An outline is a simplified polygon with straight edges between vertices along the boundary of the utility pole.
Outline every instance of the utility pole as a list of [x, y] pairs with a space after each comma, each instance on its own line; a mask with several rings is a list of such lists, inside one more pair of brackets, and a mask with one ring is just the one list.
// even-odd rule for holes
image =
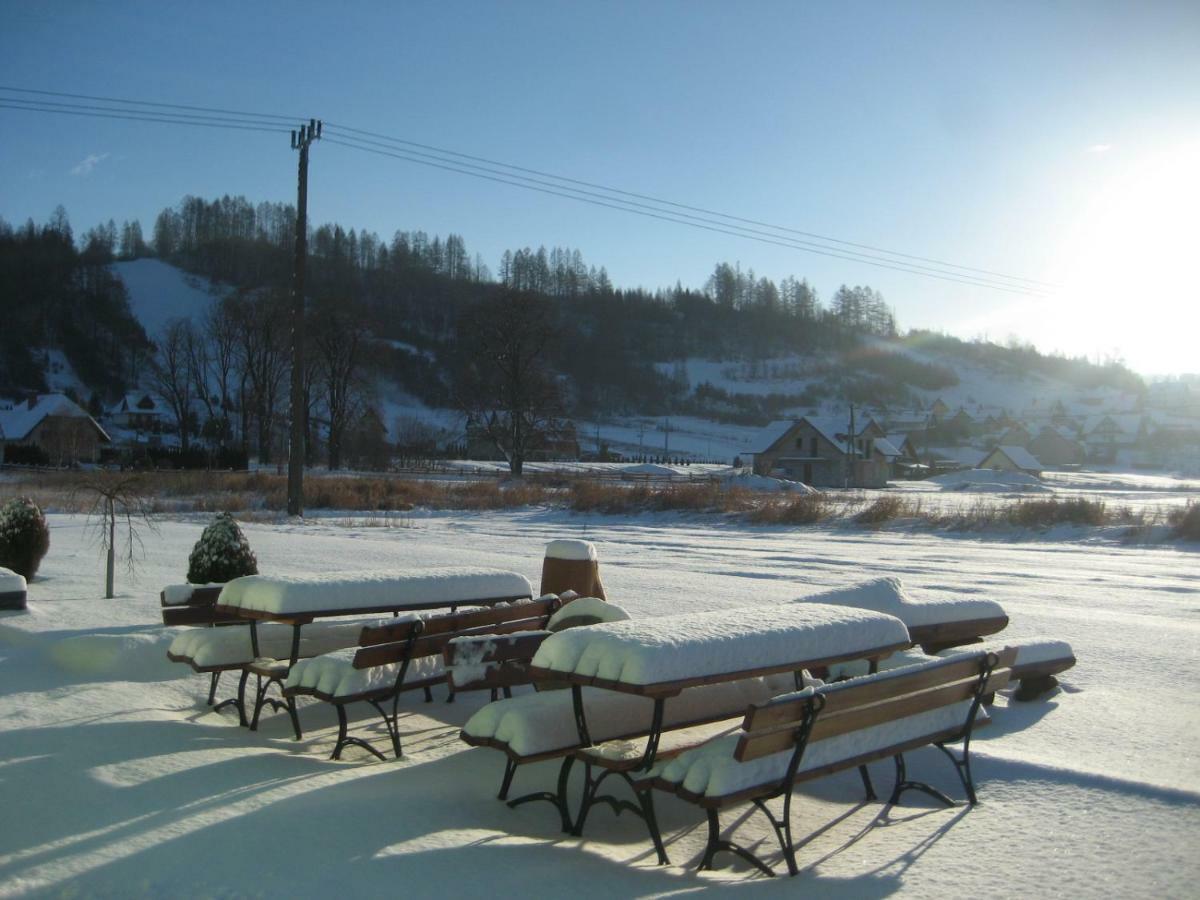
[[307, 241], [307, 184], [309, 147], [312, 142], [321, 138], [322, 123], [311, 118], [309, 124], [291, 132], [291, 149], [299, 150], [297, 211], [291, 317], [292, 366], [291, 371], [291, 416], [289, 450], [287, 511], [289, 516], [301, 516], [303, 512], [303, 480], [306, 443], [307, 409], [304, 394], [305, 308], [304, 288]]

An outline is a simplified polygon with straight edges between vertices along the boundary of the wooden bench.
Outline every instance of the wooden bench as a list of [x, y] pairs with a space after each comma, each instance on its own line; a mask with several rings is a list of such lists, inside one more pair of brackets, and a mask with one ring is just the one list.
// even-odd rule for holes
[[0, 610], [23, 610], [27, 608], [27, 583], [25, 578], [8, 568], [0, 567]]
[[[217, 625], [246, 624], [241, 620], [228, 616], [218, 615], [215, 610], [215, 604], [223, 585], [202, 585], [180, 584], [165, 587], [160, 593], [161, 616], [164, 626], [190, 626], [211, 627]], [[210, 682], [207, 705], [214, 706], [216, 693], [220, 677], [227, 667], [217, 667], [208, 671]], [[238, 705], [239, 699], [235, 696], [215, 705], [215, 711], [230, 705]], [[172, 661], [188, 661], [177, 658]]]
[[[589, 757], [583, 805], [578, 820], [573, 822], [567, 803], [567, 778], [578, 751], [597, 742], [643, 740], [632, 766], [619, 766], [623, 774], [652, 765], [664, 734], [740, 715], [748, 705], [796, 688], [798, 673], [809, 666], [851, 658], [879, 658], [910, 644], [903, 624], [892, 616], [852, 609], [787, 604], [604, 624], [564, 631], [541, 640], [527, 672], [534, 680], [568, 684], [570, 691], [550, 691], [498, 701], [478, 711], [465, 725], [460, 736], [466, 743], [500, 750], [507, 757], [499, 798], [505, 801], [516, 769], [530, 762], [562, 759], [556, 790], [533, 793], [507, 802], [512, 806], [543, 799], [557, 807], [564, 832], [579, 832], [592, 802], [614, 802], [597, 797], [591, 773]], [[599, 654], [614, 654], [626, 663], [624, 674], [593, 665]]]
[[430, 700], [429, 687], [447, 680], [442, 656], [449, 643], [458, 637], [501, 636], [519, 632], [539, 632], [559, 605], [559, 599], [552, 595], [544, 598], [497, 605], [487, 609], [429, 615], [406, 621], [362, 629], [357, 647], [347, 651], [318, 656], [292, 663], [283, 683], [283, 696], [294, 705], [295, 697], [310, 696], [335, 705], [340, 730], [331, 758], [338, 759], [347, 745], [361, 746], [382, 760], [385, 756], [363, 739], [348, 735], [347, 705], [363, 701], [375, 708], [385, 723], [397, 759], [402, 753], [398, 721], [398, 706], [401, 693], [420, 688], [426, 691], [426, 700]]
[[[775, 874], [769, 865], [746, 849], [721, 836], [720, 811], [750, 803], [769, 818], [791, 875], [798, 873], [791, 827], [791, 795], [795, 784], [892, 756], [896, 764], [896, 782], [888, 803], [895, 804], [906, 790], [919, 790], [953, 806], [953, 802], [940, 790], [907, 777], [904, 753], [929, 744], [937, 747], [950, 759], [972, 805], [978, 802], [970, 766], [970, 742], [973, 730], [988, 721], [982, 698], [1007, 684], [1016, 652], [1007, 648], [998, 652], [970, 652], [820, 687], [751, 706], [738, 731], [683, 752], [653, 772], [652, 786], [703, 808], [708, 818], [708, 838], [699, 869], [711, 868], [716, 852], [730, 851], [769, 875]], [[765, 804], [782, 796], [783, 813], [777, 818]], [[963, 744], [957, 754], [945, 745], [953, 741]], [[661, 837], [654, 834], [656, 846], [661, 846]], [[867, 780], [868, 796], [874, 795]]]

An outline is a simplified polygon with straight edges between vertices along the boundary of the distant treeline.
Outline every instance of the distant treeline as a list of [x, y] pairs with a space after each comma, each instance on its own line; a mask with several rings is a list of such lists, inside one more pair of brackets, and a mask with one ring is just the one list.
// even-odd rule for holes
[[[557, 332], [548, 365], [563, 376], [574, 415], [690, 413], [757, 422], [789, 408], [835, 398], [902, 404], [913, 400], [912, 387], [936, 390], [956, 382], [952, 367], [920, 364], [878, 348], [912, 341], [949, 362], [958, 357], [1008, 370], [1038, 371], [1078, 383], [1136, 387], [1141, 380], [1121, 366], [1095, 367], [1082, 360], [1042, 356], [1031, 349], [962, 341], [939, 335], [899, 338], [894, 313], [879, 292], [868, 286], [839, 286], [826, 301], [806, 278], [791, 276], [777, 282], [728, 263], [719, 263], [701, 288], [621, 289], [613, 286], [604, 267], [589, 263], [573, 248], [520, 248], [504, 252], [495, 274], [459, 235], [431, 236], [421, 231], [397, 231], [388, 241], [373, 232], [328, 223], [310, 230], [307, 290], [315, 307], [343, 304], [361, 313], [367, 332], [392, 344], [376, 356], [385, 373], [428, 404], [448, 406], [460, 325], [475, 306], [509, 287], [550, 298]], [[61, 240], [60, 256], [49, 268], [91, 272], [91, 290], [100, 289], [104, 262], [153, 255], [194, 273], [245, 291], [286, 292], [291, 280], [295, 213], [293, 206], [226, 196], [212, 201], [189, 196], [158, 214], [148, 243], [138, 222], [98, 226], [84, 235], [82, 250], [74, 247], [64, 211], [43, 228], [3, 229], [3, 243]], [[754, 398], [703, 385], [694, 389], [678, 376], [678, 361], [696, 357], [756, 365], [768, 359], [816, 353], [827, 359], [818, 382], [801, 394]], [[133, 373], [145, 342], [135, 334], [125, 360], [108, 365], [100, 383], [110, 392]], [[30, 383], [30, 362], [6, 350], [5, 383]], [[46, 313], [28, 310], [42, 327], [25, 327], [26, 345], [52, 343], [62, 337], [46, 332]], [[106, 315], [109, 349], [132, 330], [116, 308]], [[14, 289], [8, 277], [0, 286], [6, 299]], [[41, 307], [41, 294], [32, 296], [31, 307]]]

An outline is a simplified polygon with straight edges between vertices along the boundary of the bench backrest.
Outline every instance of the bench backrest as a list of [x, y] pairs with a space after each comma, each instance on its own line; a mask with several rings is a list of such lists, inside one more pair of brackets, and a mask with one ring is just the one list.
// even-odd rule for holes
[[541, 630], [560, 603], [556, 596], [493, 607], [487, 609], [434, 615], [424, 618], [364, 628], [360, 634], [359, 645], [353, 664], [355, 668], [369, 668], [421, 657], [441, 654], [453, 638], [461, 636], [496, 634]]
[[167, 604], [166, 591], [160, 592], [163, 624], [169, 626], [230, 624], [241, 620], [234, 617], [216, 612], [215, 605], [222, 589], [221, 585], [212, 587], [195, 587], [186, 603], [178, 604]]
[[[749, 708], [743, 723], [743, 732], [733, 754], [738, 761], [745, 762], [795, 748], [799, 744], [831, 738], [968, 700], [979, 700], [1008, 684], [1017, 650], [1007, 647], [999, 651], [952, 657], [937, 663], [900, 669], [846, 682], [823, 686], [808, 696], [785, 697]], [[974, 704], [969, 715], [976, 714]], [[964, 727], [971, 719], [964, 718]]]

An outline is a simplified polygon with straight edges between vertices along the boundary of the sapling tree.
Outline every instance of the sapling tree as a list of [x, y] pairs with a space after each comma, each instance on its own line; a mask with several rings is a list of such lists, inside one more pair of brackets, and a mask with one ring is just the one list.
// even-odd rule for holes
[[137, 474], [100, 472], [89, 476], [79, 484], [77, 491], [87, 505], [88, 525], [93, 528], [106, 555], [106, 585], [105, 600], [114, 598], [114, 571], [115, 567], [117, 530], [121, 529], [125, 536], [124, 560], [128, 574], [134, 577], [137, 563], [144, 549], [142, 535], [145, 529], [157, 534], [157, 528], [150, 517], [150, 500], [145, 491], [142, 477]]

